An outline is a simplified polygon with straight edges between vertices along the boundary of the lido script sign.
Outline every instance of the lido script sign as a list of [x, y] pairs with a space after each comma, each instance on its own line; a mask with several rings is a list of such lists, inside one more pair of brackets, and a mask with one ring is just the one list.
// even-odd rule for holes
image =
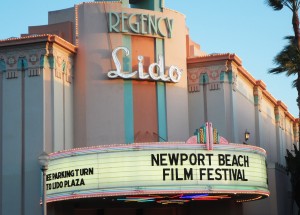
[[135, 78], [143, 80], [152, 80], [157, 81], [172, 82], [176, 83], [179, 82], [182, 76], [182, 70], [181, 70], [176, 66], [170, 66], [167, 72], [164, 64], [164, 60], [163, 56], [159, 56], [158, 58], [158, 62], [150, 64], [149, 68], [148, 69], [148, 73], [145, 73], [144, 70], [143, 61], [144, 57], [142, 56], [138, 56], [138, 69], [137, 71], [129, 72], [125, 72], [122, 70], [122, 66], [119, 59], [118, 58], [117, 53], [122, 50], [125, 52], [125, 56], [128, 56], [130, 53], [129, 49], [125, 47], [117, 47], [117, 48], [113, 50], [112, 55], [113, 61], [115, 65], [116, 69], [117, 70], [112, 70], [107, 73], [109, 74], [107, 74], [109, 78], [114, 78], [133, 79]]
[[110, 196], [143, 195], [159, 193], [164, 194], [176, 193], [180, 194], [187, 193], [224, 193], [232, 194], [236, 193], [240, 194], [256, 194], [269, 195], [266, 170], [266, 155], [264, 150], [258, 147], [235, 144], [229, 144], [225, 145], [215, 144], [214, 150], [207, 150], [205, 144], [169, 143], [152, 143], [150, 144], [135, 144], [108, 146], [101, 146], [84, 149], [80, 149], [52, 154], [47, 175], [47, 202], [76, 198], [84, 198], [100, 196]]
[[130, 33], [144, 35], [150, 35], [162, 37], [166, 37], [171, 38], [173, 31], [173, 20], [165, 17], [158, 17], [147, 14], [136, 14], [134, 13], [130, 14], [123, 12], [119, 13], [113, 12], [108, 12], [109, 22], [109, 33]]

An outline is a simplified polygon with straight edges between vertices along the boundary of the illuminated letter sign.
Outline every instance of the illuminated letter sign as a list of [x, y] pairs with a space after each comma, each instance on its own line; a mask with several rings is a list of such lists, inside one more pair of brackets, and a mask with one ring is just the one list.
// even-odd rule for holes
[[[120, 62], [117, 56], [117, 52], [121, 50], [125, 51], [125, 56], [128, 56], [130, 53], [129, 49], [125, 47], [119, 47], [115, 49], [114, 49], [112, 53], [112, 57], [116, 68], [116, 70], [112, 70], [108, 72], [108, 77], [111, 78], [118, 78], [118, 77], [126, 79], [136, 78], [141, 79], [148, 79], [158, 81], [171, 82], [175, 82], [175, 83], [179, 82], [182, 76], [182, 70], [181, 70], [176, 66], [170, 66], [170, 67], [167, 73], [165, 73], [164, 60], [163, 56], [159, 56], [158, 58], [158, 62], [150, 64], [149, 68], [148, 69], [148, 73], [144, 73], [143, 65], [143, 61], [144, 57], [142, 56], [138, 56], [138, 71], [134, 71], [130, 73], [122, 71], [122, 67]], [[155, 69], [156, 66], [156, 71]]]
[[109, 22], [109, 33], [129, 33], [145, 35], [152, 35], [162, 37], [166, 37], [171, 38], [173, 31], [173, 19], [166, 18], [153, 16], [149, 14], [129, 14], [122, 12], [122, 13], [108, 12]]

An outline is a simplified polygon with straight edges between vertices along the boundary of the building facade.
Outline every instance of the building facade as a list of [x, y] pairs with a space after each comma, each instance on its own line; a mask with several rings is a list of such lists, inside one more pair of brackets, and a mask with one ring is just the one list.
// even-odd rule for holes
[[[275, 99], [267, 90], [263, 81], [256, 80], [244, 67], [236, 54], [206, 54], [190, 39], [183, 14], [164, 7], [163, 1], [110, 1], [106, 0], [79, 4], [71, 8], [49, 12], [49, 25], [29, 27], [29, 33], [20, 37], [0, 41], [0, 83], [1, 155], [0, 202], [1, 214], [41, 214], [41, 173], [37, 159], [43, 150], [51, 154], [46, 182], [48, 209], [49, 214], [147, 214], [196, 214], [203, 212], [230, 214], [285, 214], [292, 209], [289, 181], [285, 171], [285, 149], [291, 149], [297, 138], [297, 121], [289, 112], [283, 102]], [[251, 134], [249, 140], [244, 140], [245, 130]], [[172, 156], [180, 156], [180, 161], [173, 163]]]

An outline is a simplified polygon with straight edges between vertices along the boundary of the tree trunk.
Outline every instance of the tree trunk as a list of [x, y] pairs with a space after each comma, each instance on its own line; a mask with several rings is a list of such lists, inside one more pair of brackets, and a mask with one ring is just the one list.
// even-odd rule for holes
[[[299, 55], [300, 53], [300, 41], [299, 22], [298, 10], [297, 5], [295, 0], [293, 3], [293, 14], [292, 21], [295, 39], [295, 45], [296, 43], [298, 50]], [[300, 182], [298, 177], [294, 176], [294, 186], [292, 182], [292, 187], [293, 197], [298, 207], [298, 215], [300, 215]], [[298, 113], [299, 113], [298, 120], [298, 148], [300, 145], [300, 67], [298, 70], [296, 85], [298, 95], [297, 99]]]
[[300, 39], [299, 24], [299, 20], [298, 11], [296, 8], [293, 12], [292, 22], [294, 34], [295, 36], [295, 41], [297, 45], [299, 52], [300, 50]]
[[[299, 54], [300, 54], [300, 40], [299, 23], [299, 19], [298, 12], [297, 1], [294, 1], [293, 4], [293, 11], [292, 9], [293, 14], [292, 21], [294, 33], [295, 39], [295, 44], [297, 45]], [[297, 86], [296, 86], [298, 93], [297, 101], [298, 111], [299, 116], [298, 117], [298, 148], [300, 144], [300, 68], [297, 75], [297, 83], [296, 81]]]

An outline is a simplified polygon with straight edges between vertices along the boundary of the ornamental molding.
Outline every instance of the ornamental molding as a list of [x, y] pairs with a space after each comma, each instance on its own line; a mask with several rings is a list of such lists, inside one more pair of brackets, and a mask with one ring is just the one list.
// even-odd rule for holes
[[228, 67], [225, 65], [212, 65], [214, 66], [201, 67], [188, 69], [187, 71], [188, 83], [189, 92], [199, 92], [200, 90], [200, 84], [209, 84], [209, 89], [212, 90], [219, 90], [220, 88], [220, 83], [224, 83], [224, 73], [228, 71]]

